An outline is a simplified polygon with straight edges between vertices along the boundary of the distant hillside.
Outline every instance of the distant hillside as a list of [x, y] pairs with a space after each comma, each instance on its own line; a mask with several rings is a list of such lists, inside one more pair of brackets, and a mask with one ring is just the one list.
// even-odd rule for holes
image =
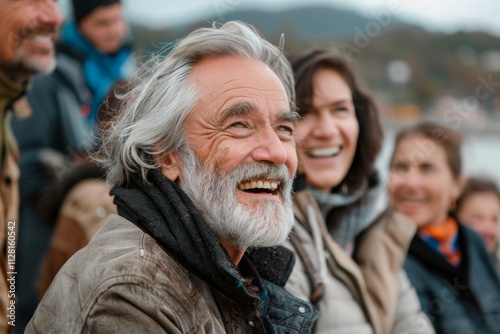
[[369, 19], [356, 13], [325, 6], [317, 6], [313, 7], [296, 8], [279, 12], [265, 12], [257, 10], [239, 11], [231, 12], [223, 16], [225, 21], [235, 20], [239, 20], [252, 23], [269, 38], [275, 38], [281, 35], [282, 32], [293, 34], [293, 39], [305, 39], [324, 40], [348, 36], [353, 34], [353, 27], [358, 26], [364, 26]]
[[[261, 33], [271, 40], [278, 40], [282, 33], [285, 33], [286, 40], [297, 41], [335, 41], [355, 34], [354, 28], [357, 27], [363, 28], [370, 21], [374, 18], [368, 18], [350, 11], [341, 10], [333, 7], [325, 6], [313, 6], [311, 7], [295, 8], [284, 11], [276, 12], [267, 12], [258, 10], [230, 11], [224, 14], [222, 22], [234, 20], [239, 20], [250, 23], [256, 27]], [[196, 27], [209, 25], [211, 20], [190, 22], [178, 27], [168, 30], [167, 37], [173, 39], [180, 38]], [[213, 17], [211, 21], [221, 22], [221, 17]], [[143, 32], [147, 31], [147, 28], [135, 27]]]
[[[260, 32], [273, 43], [278, 43], [280, 34], [285, 33], [285, 46], [288, 52], [294, 53], [316, 45], [337, 49], [341, 55], [348, 57], [369, 87], [377, 96], [388, 104], [399, 103], [410, 103], [425, 111], [432, 110], [442, 95], [449, 95], [459, 100], [470, 97], [475, 97], [477, 88], [482, 82], [480, 78], [491, 78], [495, 82], [500, 82], [500, 39], [487, 33], [460, 32], [453, 34], [433, 34], [423, 28], [385, 17], [384, 25], [375, 17], [365, 17], [352, 12], [326, 6], [315, 6], [292, 9], [278, 12], [266, 12], [254, 10], [228, 12], [224, 14], [223, 21], [240, 20], [254, 24]], [[133, 31], [137, 47], [142, 50], [154, 50], [185, 35], [197, 27], [210, 25], [210, 19], [191, 23], [169, 30], [149, 30], [143, 27], [135, 26]], [[407, 63], [411, 71], [411, 80], [404, 85], [396, 85], [389, 81], [386, 72], [387, 64], [392, 60], [401, 60]], [[490, 112], [500, 109], [498, 87], [485, 98], [480, 100], [480, 108]], [[485, 60], [488, 56], [493, 64], [497, 61], [498, 68], [492, 69], [485, 66]], [[212, 20], [220, 22], [220, 17]]]

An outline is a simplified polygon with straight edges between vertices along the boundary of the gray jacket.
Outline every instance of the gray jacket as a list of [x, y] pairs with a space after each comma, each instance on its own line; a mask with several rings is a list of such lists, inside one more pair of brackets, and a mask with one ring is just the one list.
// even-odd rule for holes
[[23, 177], [20, 185], [22, 198], [29, 198], [40, 195], [40, 191], [45, 189], [52, 181], [45, 173], [40, 154], [45, 149], [50, 149], [60, 153], [68, 160], [79, 150], [84, 149], [91, 141], [90, 129], [82, 115], [82, 109], [88, 108], [92, 100], [92, 95], [85, 83], [82, 73], [82, 62], [76, 55], [60, 52], [57, 55], [57, 67], [51, 74], [47, 75], [36, 76], [32, 82], [31, 88], [27, 95], [28, 101], [33, 111], [31, 117], [23, 120], [13, 119], [12, 124], [13, 131], [17, 138], [21, 153], [20, 166]]
[[211, 287], [202, 280], [189, 272], [161, 248], [153, 238], [122, 217], [111, 215], [107, 222], [86, 247], [73, 256], [62, 268], [45, 295], [27, 328], [26, 333], [218, 333], [309, 333], [318, 314], [310, 304], [292, 296], [269, 281], [263, 283], [270, 296], [257, 306], [253, 303], [237, 302]]

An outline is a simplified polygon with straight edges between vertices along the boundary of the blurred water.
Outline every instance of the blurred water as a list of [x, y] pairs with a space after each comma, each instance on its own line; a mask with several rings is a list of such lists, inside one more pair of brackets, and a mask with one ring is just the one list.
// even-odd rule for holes
[[[464, 143], [462, 152], [464, 176], [473, 176], [492, 177], [500, 186], [500, 128], [497, 135], [483, 135], [475, 133], [473, 134], [464, 134]], [[385, 129], [385, 142], [378, 160], [377, 165], [384, 175], [387, 175], [389, 164], [389, 160], [393, 150], [394, 142], [396, 131], [391, 129]]]
[[464, 147], [463, 154], [464, 170], [466, 175], [476, 175], [489, 176], [494, 177], [500, 184], [500, 135], [498, 136], [483, 136], [485, 137], [471, 136], [467, 137]]

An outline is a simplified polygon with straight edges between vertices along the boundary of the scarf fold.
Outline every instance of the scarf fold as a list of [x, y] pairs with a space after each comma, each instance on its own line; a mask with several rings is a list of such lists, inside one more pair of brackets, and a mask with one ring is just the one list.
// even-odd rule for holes
[[458, 224], [452, 217], [448, 217], [444, 224], [436, 226], [434, 225], [424, 226], [418, 229], [418, 234], [426, 243], [429, 247], [441, 255], [453, 266], [459, 266], [461, 259], [461, 253], [459, 248], [458, 235]]
[[76, 22], [74, 20], [64, 27], [61, 34], [61, 41], [82, 53], [85, 57], [83, 64], [84, 79], [87, 85], [93, 94], [93, 100], [87, 120], [92, 123], [97, 120], [97, 112], [113, 84], [126, 76], [124, 64], [130, 59], [131, 49], [125, 46], [115, 53], [110, 55], [101, 53], [79, 32]]
[[[329, 213], [337, 208], [348, 206], [352, 206], [352, 210], [347, 214], [343, 216], [340, 226], [328, 226], [333, 239], [345, 249], [350, 249], [354, 246], [353, 243], [357, 236], [372, 224], [387, 207], [388, 201], [384, 183], [376, 176], [378, 182], [370, 188], [368, 184], [368, 180], [365, 180], [359, 190], [353, 193], [330, 193], [326, 194], [305, 183], [305, 187], [311, 190], [315, 198], [322, 213], [323, 218], [326, 223]], [[374, 171], [375, 175], [379, 172]]]
[[13, 82], [0, 72], [0, 171], [2, 171], [6, 162], [7, 154], [15, 150], [17, 146], [15, 139], [10, 126], [10, 111], [12, 108], [14, 102], [25, 94], [27, 83], [23, 85], [19, 85]]
[[144, 184], [140, 173], [133, 174], [131, 184], [127, 187], [114, 187], [110, 193], [115, 196], [114, 201], [118, 209], [118, 214], [133, 223], [155, 239], [166, 251], [170, 255], [183, 266], [210, 285], [230, 298], [239, 301], [247, 301], [254, 304], [260, 301], [257, 295], [247, 290], [243, 283], [244, 279], [224, 249], [206, 223], [201, 214], [183, 190], [157, 170], [149, 170], [148, 175], [149, 184]]

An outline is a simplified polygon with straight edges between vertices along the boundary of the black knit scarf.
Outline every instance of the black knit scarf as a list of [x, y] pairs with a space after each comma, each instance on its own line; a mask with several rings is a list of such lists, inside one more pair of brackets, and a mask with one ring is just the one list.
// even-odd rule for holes
[[245, 288], [242, 276], [231, 260], [228, 254], [216, 238], [199, 212], [185, 192], [167, 178], [159, 170], [149, 170], [148, 175], [149, 184], [144, 183], [140, 174], [134, 174], [130, 185], [126, 187], [114, 187], [110, 193], [115, 196], [114, 201], [118, 208], [118, 214], [133, 223], [155, 239], [163, 248], [183, 266], [210, 285], [232, 299], [254, 303], [258, 301], [258, 296]]

